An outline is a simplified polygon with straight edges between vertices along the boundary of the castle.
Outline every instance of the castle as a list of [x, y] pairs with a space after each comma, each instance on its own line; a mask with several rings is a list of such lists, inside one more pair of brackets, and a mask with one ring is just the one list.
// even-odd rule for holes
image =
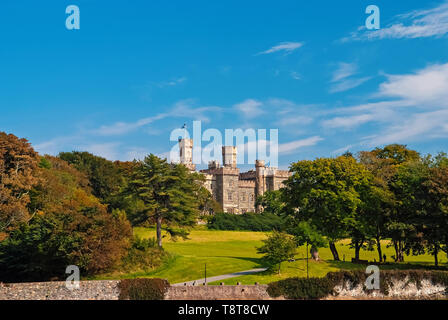
[[[266, 192], [280, 189], [283, 185], [283, 182], [290, 177], [289, 171], [265, 166], [264, 160], [256, 160], [255, 165], [255, 170], [250, 170], [246, 172], [241, 172], [237, 165], [237, 147], [231, 146], [222, 146], [222, 166], [216, 161], [209, 162], [208, 168], [200, 171], [206, 177], [205, 187], [209, 190], [213, 197], [222, 207], [224, 212], [238, 214], [249, 212], [260, 212], [262, 208], [257, 208], [255, 204], [255, 200]], [[193, 139], [179, 139], [180, 162], [192, 171], [196, 171], [196, 167], [193, 163]]]

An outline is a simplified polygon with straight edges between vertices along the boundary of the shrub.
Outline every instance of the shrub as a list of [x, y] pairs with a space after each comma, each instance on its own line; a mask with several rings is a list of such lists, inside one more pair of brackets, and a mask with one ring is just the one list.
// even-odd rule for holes
[[276, 297], [283, 296], [288, 299], [319, 299], [329, 295], [332, 292], [334, 285], [330, 279], [323, 277], [325, 278], [312, 278], [308, 279], [304, 278], [291, 278], [282, 280], [269, 284], [267, 291], [271, 297]]
[[120, 291], [119, 298], [121, 300], [163, 300], [166, 292], [170, 285], [168, 281], [164, 279], [154, 278], [152, 279], [141, 278], [137, 279], [125, 279], [120, 281], [118, 286]]
[[[368, 293], [373, 292], [365, 287], [364, 284], [369, 275], [362, 271], [349, 271], [331, 272], [322, 278], [290, 278], [271, 283], [268, 286], [267, 292], [272, 297], [276, 297], [283, 296], [288, 299], [320, 299], [334, 293], [334, 289], [337, 285], [341, 285], [345, 282], [350, 282], [354, 288], [363, 283], [364, 292]], [[408, 270], [389, 270], [380, 272], [380, 292], [387, 296], [392, 285], [393, 281], [408, 279], [409, 283], [415, 283], [419, 289], [423, 280], [429, 280], [434, 284], [439, 284], [447, 288], [446, 295], [448, 292], [448, 272], [438, 271]]]
[[148, 271], [162, 264], [163, 259], [169, 255], [162, 249], [158, 247], [157, 243], [155, 238], [143, 239], [138, 237], [134, 237], [127, 255], [123, 258], [122, 263], [121, 269], [129, 272], [133, 271], [140, 270]]
[[65, 270], [68, 265], [77, 265], [80, 269], [83, 276], [90, 275], [109, 270], [118, 265], [128, 249], [128, 238], [131, 232], [129, 224], [124, 218], [116, 217], [105, 212], [98, 211], [94, 208], [87, 208], [80, 212], [54, 214], [36, 215], [28, 224], [23, 223], [4, 240], [0, 242], [0, 281], [9, 282], [38, 281], [45, 281], [54, 278], [65, 279]]
[[217, 230], [228, 230], [251, 231], [262, 231], [283, 230], [283, 219], [275, 214], [269, 213], [263, 213], [259, 214], [251, 213], [247, 213], [240, 215], [233, 214], [227, 213], [219, 213], [209, 218], [207, 227], [210, 229]]

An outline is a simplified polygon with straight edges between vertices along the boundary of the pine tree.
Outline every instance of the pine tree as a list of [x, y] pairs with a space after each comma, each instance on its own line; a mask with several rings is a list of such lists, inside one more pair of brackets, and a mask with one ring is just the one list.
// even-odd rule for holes
[[180, 236], [186, 238], [187, 234], [185, 227], [193, 226], [196, 223], [196, 219], [199, 212], [199, 198], [198, 196], [201, 185], [202, 175], [195, 173], [191, 173], [184, 165], [170, 164], [164, 159], [161, 159], [151, 153], [144, 160], [137, 163], [133, 173], [129, 184], [128, 193], [142, 201], [143, 207], [137, 215], [136, 220], [138, 224], [152, 223], [156, 223], [158, 247], [162, 247], [162, 227], [173, 237]]

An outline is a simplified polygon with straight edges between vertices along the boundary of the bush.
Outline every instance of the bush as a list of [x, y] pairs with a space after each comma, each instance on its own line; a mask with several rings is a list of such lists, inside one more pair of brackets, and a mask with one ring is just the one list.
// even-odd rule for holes
[[162, 249], [158, 247], [157, 243], [155, 238], [143, 239], [138, 237], [134, 237], [127, 255], [123, 259], [121, 269], [129, 272], [139, 270], [149, 271], [162, 264], [163, 259], [169, 255]]
[[304, 278], [291, 278], [283, 280], [269, 284], [267, 291], [271, 297], [276, 297], [283, 296], [288, 299], [319, 299], [328, 296], [332, 291], [334, 287], [334, 283], [329, 279], [324, 277], [325, 278], [312, 278], [308, 279]]
[[[267, 292], [272, 297], [276, 297], [283, 296], [288, 299], [320, 299], [334, 293], [334, 289], [337, 285], [341, 285], [345, 282], [350, 282], [353, 287], [364, 283], [369, 275], [362, 271], [349, 271], [331, 272], [322, 278], [290, 278], [271, 283], [268, 286]], [[408, 270], [389, 270], [380, 272], [380, 292], [387, 296], [393, 281], [400, 280], [409, 279], [409, 283], [415, 283], [418, 288], [421, 286], [421, 282], [425, 279], [429, 280], [434, 284], [439, 284], [448, 289], [448, 272], [438, 271]], [[364, 290], [367, 294], [373, 291], [367, 289], [363, 285]]]
[[219, 213], [209, 218], [207, 228], [215, 230], [226, 230], [249, 231], [262, 231], [283, 230], [283, 219], [275, 214], [269, 213], [263, 213], [259, 214], [251, 213], [247, 213], [240, 215], [233, 214], [227, 213]]
[[130, 227], [128, 222], [122, 217], [116, 217], [111, 214], [100, 212], [93, 208], [86, 208], [81, 212], [54, 214], [37, 215], [28, 223], [23, 223], [4, 240], [0, 242], [0, 281], [8, 282], [45, 281], [55, 278], [62, 279], [66, 278], [65, 270], [68, 265], [77, 265], [81, 271], [81, 275], [86, 276], [110, 270], [119, 264], [126, 253], [129, 245]]
[[170, 285], [168, 281], [164, 279], [155, 278], [149, 279], [139, 278], [141, 279], [125, 279], [120, 281], [118, 286], [120, 291], [119, 298], [121, 300], [163, 300], [166, 292]]

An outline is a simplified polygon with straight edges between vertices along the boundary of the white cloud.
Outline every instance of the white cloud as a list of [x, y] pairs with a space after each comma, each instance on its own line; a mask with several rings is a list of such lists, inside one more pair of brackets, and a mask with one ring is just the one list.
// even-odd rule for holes
[[332, 119], [323, 121], [323, 125], [328, 128], [343, 128], [347, 129], [355, 127], [367, 122], [368, 122], [374, 119], [373, 115], [371, 114], [361, 114], [363, 115], [359, 115], [344, 117], [336, 117]]
[[405, 99], [413, 101], [415, 104], [428, 105], [448, 106], [448, 63], [440, 65], [432, 65], [413, 74], [397, 75], [391, 75], [387, 76], [388, 80], [380, 85], [379, 94], [381, 96]]
[[125, 134], [144, 126], [167, 117], [169, 115], [165, 113], [162, 113], [155, 116], [141, 119], [135, 122], [118, 122], [114, 124], [110, 125], [104, 125], [99, 128], [95, 130], [96, 133], [103, 136], [120, 135]]
[[265, 112], [260, 108], [263, 104], [262, 102], [252, 99], [248, 99], [234, 106], [234, 107], [237, 111], [242, 113], [246, 118], [254, 118]]
[[448, 132], [446, 129], [446, 124], [448, 121], [448, 110], [439, 110], [439, 111], [420, 113], [412, 115], [409, 119], [406, 118], [402, 119], [380, 134], [368, 137], [365, 139], [368, 144], [372, 146], [394, 143], [406, 143], [410, 141], [425, 140], [432, 135], [437, 135], [435, 136], [448, 138]]
[[318, 136], [314, 136], [308, 138], [294, 141], [286, 143], [280, 144], [278, 146], [278, 152], [280, 153], [289, 154], [287, 153], [292, 153], [297, 150], [304, 147], [316, 145], [318, 142], [324, 140], [324, 139]]
[[257, 55], [274, 53], [277, 52], [282, 51], [286, 53], [287, 54], [289, 54], [296, 50], [304, 45], [302, 42], [283, 42], [276, 45], [265, 51], [261, 52], [260, 51]]
[[102, 136], [123, 135], [146, 126], [156, 121], [166, 118], [184, 118], [198, 120], [206, 122], [209, 122], [210, 120], [208, 115], [213, 112], [219, 112], [223, 109], [217, 106], [192, 107], [193, 101], [189, 100], [184, 100], [176, 103], [169, 112], [164, 113], [160, 113], [152, 117], [143, 118], [133, 122], [120, 122], [110, 125], [104, 125], [92, 132]]
[[340, 81], [341, 80], [351, 76], [357, 73], [358, 67], [356, 63], [349, 63], [339, 62], [337, 70], [334, 71], [332, 79], [332, 82]]
[[301, 78], [301, 77], [298, 72], [292, 71], [290, 74], [292, 78], [296, 80], [300, 80]]
[[175, 86], [185, 82], [188, 79], [185, 77], [178, 77], [180, 78], [175, 78], [171, 80], [167, 81], [164, 81], [157, 84], [157, 86], [161, 88], [169, 86]]
[[447, 126], [448, 120], [448, 64], [438, 64], [429, 66], [410, 74], [394, 75], [387, 75], [387, 80], [380, 84], [378, 90], [372, 97], [387, 99], [382, 101], [364, 104], [352, 107], [338, 109], [333, 112], [340, 115], [331, 119], [323, 120], [322, 125], [327, 128], [341, 128], [347, 130], [363, 124], [374, 122], [383, 124], [379, 128], [380, 133], [364, 137], [361, 143], [372, 146], [393, 143], [408, 143], [413, 141], [444, 137], [448, 136]]
[[333, 73], [331, 82], [330, 93], [334, 93], [346, 91], [352, 89], [361, 85], [365, 82], [371, 79], [370, 77], [356, 78], [351, 77], [358, 72], [358, 65], [355, 63], [350, 63], [340, 62], [337, 69]]
[[337, 156], [343, 154], [348, 151], [352, 148], [353, 148], [353, 145], [349, 145], [345, 146], [341, 148], [335, 150], [331, 152], [332, 154]]
[[414, 38], [435, 37], [439, 37], [448, 33], [448, 1], [445, 1], [437, 7], [427, 10], [418, 10], [396, 16], [395, 21], [386, 27], [376, 30], [368, 30], [364, 27], [358, 28], [358, 31], [354, 32], [348, 37], [341, 40], [344, 42], [354, 40], [366, 40], [389, 39]]
[[334, 84], [330, 87], [330, 93], [334, 93], [346, 91], [357, 87], [361, 85], [372, 78], [369, 77], [362, 77], [364, 78], [346, 79]]

